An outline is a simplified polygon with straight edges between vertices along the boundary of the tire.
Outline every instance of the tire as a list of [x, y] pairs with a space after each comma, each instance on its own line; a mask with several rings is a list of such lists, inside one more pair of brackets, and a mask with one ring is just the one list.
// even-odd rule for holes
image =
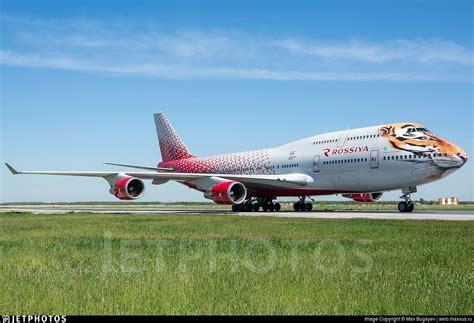
[[415, 207], [414, 203], [410, 202], [408, 205], [407, 213], [408, 212], [410, 213], [413, 212]]
[[400, 202], [398, 205], [398, 210], [403, 213], [408, 212], [409, 205], [405, 202]]
[[253, 211], [255, 212], [259, 212], [260, 208], [260, 207], [256, 202], [253, 206]]
[[268, 212], [269, 211], [267, 203], [266, 205], [265, 203], [262, 207], [263, 212]]
[[312, 203], [307, 203], [306, 206], [306, 211], [308, 211], [309, 212], [313, 210], [313, 206]]
[[294, 210], [295, 212], [299, 212], [299, 203], [294, 203]]
[[307, 210], [307, 205], [304, 203], [300, 203], [300, 211], [302, 212], [306, 212]]
[[253, 212], [254, 208], [253, 210], [253, 205], [249, 203], [245, 205], [245, 211], [248, 212]]
[[232, 211], [235, 212], [239, 212], [240, 210], [240, 205], [232, 205]]
[[275, 205], [273, 203], [269, 203], [268, 207], [270, 212], [274, 212], [275, 210]]
[[275, 210], [276, 212], [280, 212], [281, 208], [281, 205], [278, 203], [276, 203], [275, 206]]

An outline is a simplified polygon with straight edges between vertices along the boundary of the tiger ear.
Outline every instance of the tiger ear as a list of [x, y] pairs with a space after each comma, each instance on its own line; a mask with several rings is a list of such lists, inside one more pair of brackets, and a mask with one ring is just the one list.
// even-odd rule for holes
[[391, 132], [393, 128], [392, 126], [385, 126], [387, 127], [383, 127], [378, 130], [379, 134], [384, 137], [388, 136]]

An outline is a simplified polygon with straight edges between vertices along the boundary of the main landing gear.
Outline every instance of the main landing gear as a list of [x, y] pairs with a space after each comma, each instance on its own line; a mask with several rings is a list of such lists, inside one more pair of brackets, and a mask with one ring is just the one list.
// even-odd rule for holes
[[[274, 203], [275, 197], [267, 198], [253, 198], [249, 199], [241, 204], [231, 206], [233, 212], [258, 212], [261, 210], [264, 212], [278, 212], [282, 209], [280, 203]], [[306, 196], [300, 197], [298, 202], [294, 203], [294, 210], [297, 212], [309, 212], [313, 210], [313, 203], [306, 203]], [[312, 199], [307, 197], [313, 201]]]
[[281, 209], [281, 204], [272, 202], [277, 198], [258, 198], [256, 199], [249, 199], [241, 204], [231, 206], [233, 212], [259, 212], [261, 208], [263, 212], [279, 212]]
[[415, 187], [408, 187], [410, 188], [406, 188], [402, 189], [402, 193], [403, 195], [399, 198], [403, 198], [405, 200], [398, 204], [398, 210], [403, 213], [409, 213], [413, 212], [414, 208], [414, 204], [411, 200], [411, 194], [417, 192], [417, 188]]
[[313, 207], [312, 203], [305, 203], [305, 196], [301, 197], [300, 196], [300, 200], [298, 202], [294, 203], [294, 210], [297, 212], [304, 212], [308, 211], [308, 212], [312, 211]]

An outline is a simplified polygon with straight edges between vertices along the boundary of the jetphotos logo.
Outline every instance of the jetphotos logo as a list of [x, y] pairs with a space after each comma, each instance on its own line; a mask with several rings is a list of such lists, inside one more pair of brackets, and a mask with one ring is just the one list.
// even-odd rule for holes
[[357, 153], [364, 152], [368, 151], [368, 146], [362, 146], [358, 147], [352, 147], [335, 149], [331, 149], [327, 148], [323, 150], [323, 152], [326, 157], [338, 155], [352, 154]]

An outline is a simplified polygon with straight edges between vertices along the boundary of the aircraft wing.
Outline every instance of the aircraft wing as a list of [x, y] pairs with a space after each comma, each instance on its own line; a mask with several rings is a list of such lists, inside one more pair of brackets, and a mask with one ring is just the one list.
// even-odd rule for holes
[[31, 174], [32, 175], [45, 175], [68, 176], [95, 177], [107, 178], [119, 175], [124, 175], [147, 180], [170, 180], [182, 182], [190, 182], [198, 180], [213, 178], [220, 178], [240, 182], [250, 188], [258, 188], [261, 186], [282, 187], [289, 188], [306, 186], [314, 181], [313, 177], [303, 174], [262, 175], [244, 175], [224, 174], [190, 173], [166, 172], [100, 172], [78, 171], [18, 171], [6, 162], [7, 168], [15, 175]]

